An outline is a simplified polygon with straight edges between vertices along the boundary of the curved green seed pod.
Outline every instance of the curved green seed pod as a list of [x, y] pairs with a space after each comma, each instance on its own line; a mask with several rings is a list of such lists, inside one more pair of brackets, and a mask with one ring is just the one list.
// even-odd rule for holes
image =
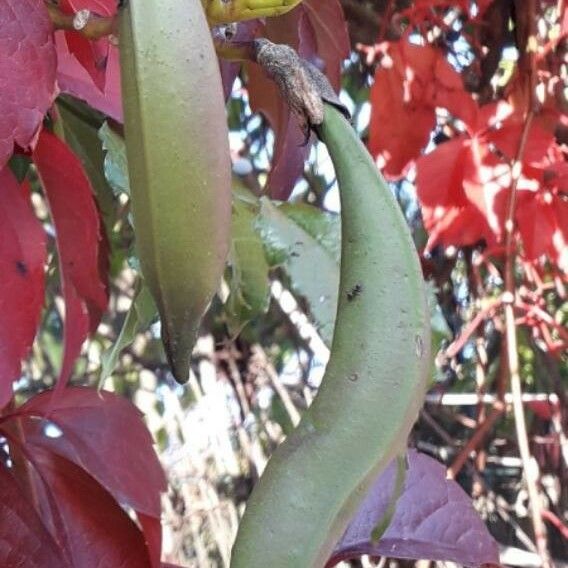
[[407, 437], [422, 404], [430, 367], [430, 326], [421, 269], [408, 228], [396, 202], [366, 150], [341, 112], [325, 103], [324, 120], [317, 133], [327, 146], [336, 170], [342, 205], [342, 247], [339, 302], [331, 355], [319, 393], [297, 428], [275, 452], [252, 495], [241, 523], [233, 551], [231, 568], [298, 568], [323, 567], [372, 481], [405, 446]]
[[131, 0], [122, 11], [120, 24], [121, 68], [125, 129], [133, 215], [137, 247], [143, 274], [160, 312], [165, 350], [175, 378], [182, 383], [189, 378], [189, 360], [201, 319], [219, 284], [229, 246], [231, 209], [231, 170], [225, 109], [218, 66], [208, 26], [200, 0], [169, 0], [163, 3], [152, 0]]

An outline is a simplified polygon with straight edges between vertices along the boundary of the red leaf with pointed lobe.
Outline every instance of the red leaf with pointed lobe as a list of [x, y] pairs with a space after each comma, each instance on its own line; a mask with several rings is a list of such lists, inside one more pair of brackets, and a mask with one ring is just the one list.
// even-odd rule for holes
[[[49, 391], [36, 395], [17, 410], [16, 416], [21, 417], [27, 439], [65, 457], [85, 469], [120, 502], [150, 517], [160, 518], [160, 493], [166, 490], [165, 477], [153, 447], [153, 442], [137, 408], [127, 400], [112, 393], [88, 388], [68, 387], [59, 395]], [[63, 434], [58, 437], [49, 437], [44, 434], [45, 419], [57, 426]]]
[[65, 307], [65, 323], [64, 356], [58, 386], [63, 389], [68, 379], [87, 334], [95, 330], [107, 305], [106, 274], [101, 274], [100, 250], [102, 239], [102, 226], [89, 181], [80, 161], [60, 139], [43, 129], [33, 156], [49, 205], [56, 232]]
[[374, 483], [340, 541], [327, 565], [328, 568], [343, 560], [356, 558], [365, 555], [418, 560], [423, 559], [454, 562], [466, 566], [478, 566], [499, 561], [498, 547], [472, 505], [471, 500], [455, 481], [447, 479], [444, 466], [428, 456], [412, 450], [407, 453], [408, 466], [402, 493], [396, 503], [394, 514], [386, 530], [378, 542], [373, 542], [371, 536], [376, 526], [382, 523], [389, 509], [396, 481], [396, 462], [392, 462]]
[[36, 568], [70, 568], [56, 542], [46, 528], [35, 510], [8, 469], [0, 462], [0, 565], [7, 567]]
[[449, 64], [441, 51], [429, 46], [417, 46], [401, 41], [394, 43], [386, 43], [383, 47], [383, 57], [375, 75], [375, 81], [370, 91], [371, 115], [369, 130], [369, 149], [387, 178], [394, 179], [401, 177], [426, 145], [435, 124], [435, 107], [444, 107], [467, 124], [474, 122], [477, 116], [476, 103], [464, 89], [459, 75]]
[[59, 541], [71, 559], [72, 566], [84, 568], [100, 568], [104, 566], [114, 566], [124, 568], [150, 568], [148, 553], [141, 531], [106, 490], [92, 477], [85, 471], [72, 462], [41, 447], [27, 444], [26, 448], [34, 469], [38, 475], [34, 476], [41, 485], [42, 491], [37, 491], [40, 498], [46, 498], [40, 503], [45, 525], [53, 526], [53, 516], [57, 517], [64, 535]]
[[46, 259], [46, 237], [42, 226], [35, 216], [30, 203], [29, 194], [21, 189], [10, 169], [6, 167], [0, 171], [0, 368], [0, 410], [12, 398], [12, 382], [20, 376], [21, 361], [29, 352], [35, 336], [44, 300], [44, 266]]
[[119, 51], [116, 46], [110, 45], [105, 70], [105, 83], [103, 92], [99, 89], [88, 72], [70, 51], [62, 32], [56, 32], [55, 37], [58, 58], [57, 75], [58, 84], [62, 92], [67, 93], [87, 102], [90, 106], [100, 111], [122, 124], [123, 120], [120, 81]]
[[43, 0], [3, 0], [0, 4], [0, 43], [2, 54], [0, 61], [0, 170], [4, 167], [11, 155], [15, 144], [26, 149], [34, 145], [36, 135], [46, 112], [51, 105], [57, 93], [55, 80], [57, 60], [50, 19]]

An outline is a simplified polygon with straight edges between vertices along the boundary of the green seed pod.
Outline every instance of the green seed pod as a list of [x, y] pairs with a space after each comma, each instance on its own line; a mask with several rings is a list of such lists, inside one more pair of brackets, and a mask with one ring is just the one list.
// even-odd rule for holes
[[349, 521], [375, 478], [399, 452], [405, 451], [407, 437], [422, 404], [430, 368], [430, 326], [422, 273], [411, 236], [399, 207], [366, 150], [341, 112], [329, 104], [325, 104], [323, 123], [317, 128], [319, 136], [327, 146], [336, 170], [342, 205], [342, 247], [339, 302], [330, 360], [319, 392], [310, 408], [304, 414], [298, 427], [275, 452], [250, 499], [234, 545], [231, 568], [299, 568], [324, 566]]
[[120, 18], [121, 71], [127, 152], [136, 243], [143, 274], [160, 312], [165, 350], [175, 378], [182, 383], [189, 378], [189, 360], [201, 320], [219, 284], [229, 247], [231, 208], [231, 170], [225, 109], [218, 65], [201, 0], [169, 0], [165, 2], [150, 0], [132, 0], [122, 11]]

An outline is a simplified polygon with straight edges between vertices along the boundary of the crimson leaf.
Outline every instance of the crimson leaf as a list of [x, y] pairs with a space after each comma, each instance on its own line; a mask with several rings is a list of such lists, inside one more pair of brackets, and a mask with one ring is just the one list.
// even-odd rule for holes
[[147, 550], [142, 533], [135, 524], [116, 502], [111, 495], [84, 470], [68, 460], [38, 446], [27, 444], [26, 448], [36, 472], [38, 485], [44, 490], [38, 491], [45, 523], [49, 526], [60, 522], [63, 533], [58, 533], [59, 541], [70, 558], [72, 566], [84, 568], [100, 568], [104, 566], [119, 566], [123, 568], [149, 568], [150, 564]]
[[11, 383], [20, 376], [21, 359], [25, 357], [34, 339], [44, 299], [44, 265], [46, 257], [46, 239], [44, 230], [32, 211], [29, 198], [19, 186], [14, 176], [6, 166], [0, 170], [0, 275], [0, 307], [2, 315], [0, 319], [0, 409], [6, 404], [12, 395]]
[[59, 381], [59, 389], [64, 387], [70, 375], [74, 363], [89, 332], [95, 330], [107, 305], [106, 275], [101, 269], [101, 258], [102, 230], [100, 217], [92, 193], [91, 186], [81, 163], [64, 142], [46, 130], [42, 130], [33, 157], [48, 201], [56, 231], [65, 306], [65, 341], [64, 356]]
[[0, 566], [17, 566], [23, 568], [65, 568], [69, 566], [55, 541], [47, 530], [36, 512], [21, 490], [18, 484], [10, 472], [4, 465], [0, 464]]
[[0, 4], [0, 43], [2, 54], [0, 61], [0, 169], [4, 167], [12, 153], [15, 143], [22, 148], [27, 148], [32, 145], [45, 113], [51, 105], [56, 95], [56, 54], [49, 16], [43, 0], [3, 0]]

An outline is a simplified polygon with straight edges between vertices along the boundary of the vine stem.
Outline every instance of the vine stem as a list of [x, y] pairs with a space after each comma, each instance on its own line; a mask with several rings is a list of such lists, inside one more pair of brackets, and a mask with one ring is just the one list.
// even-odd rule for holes
[[522, 398], [522, 387], [519, 369], [518, 346], [514, 307], [516, 290], [515, 285], [515, 224], [514, 220], [516, 206], [517, 188], [522, 172], [522, 160], [534, 115], [534, 111], [531, 105], [525, 119], [516, 157], [512, 165], [512, 176], [505, 228], [506, 240], [505, 291], [503, 298], [506, 333], [506, 348], [509, 371], [515, 426], [520, 455], [528, 494], [531, 517], [537, 550], [542, 562], [543, 568], [548, 568], [552, 566], [548, 551], [546, 534], [543, 519], [543, 511], [537, 487], [538, 467], [531, 455], [530, 451]]
[[[69, 14], [65, 13], [51, 0], [43, 0], [46, 6], [52, 23], [56, 30], [60, 29], [74, 32], [79, 34], [90, 40], [96, 40], [105, 37], [116, 36], [118, 24], [117, 16], [110, 16], [106, 17], [97, 15], [85, 10], [79, 11], [74, 14]], [[83, 18], [78, 18], [83, 14]]]
[[505, 223], [505, 290], [503, 297], [505, 324], [505, 347], [507, 358], [516, 434], [528, 493], [529, 505], [536, 546], [543, 568], [552, 568], [548, 550], [545, 526], [543, 520], [543, 508], [537, 486], [538, 476], [538, 465], [531, 455], [522, 400], [522, 384], [519, 369], [518, 344], [514, 307], [516, 296], [515, 276], [516, 256], [516, 245], [515, 216], [518, 184], [522, 174], [522, 162], [526, 147], [531, 126], [537, 109], [536, 86], [536, 51], [535, 44], [537, 36], [536, 23], [537, 12], [535, 0], [528, 0], [526, 7], [527, 26], [523, 49], [520, 48], [519, 71], [525, 70], [526, 74], [524, 85], [526, 95], [526, 108], [523, 127], [516, 155], [511, 166], [511, 183]]

